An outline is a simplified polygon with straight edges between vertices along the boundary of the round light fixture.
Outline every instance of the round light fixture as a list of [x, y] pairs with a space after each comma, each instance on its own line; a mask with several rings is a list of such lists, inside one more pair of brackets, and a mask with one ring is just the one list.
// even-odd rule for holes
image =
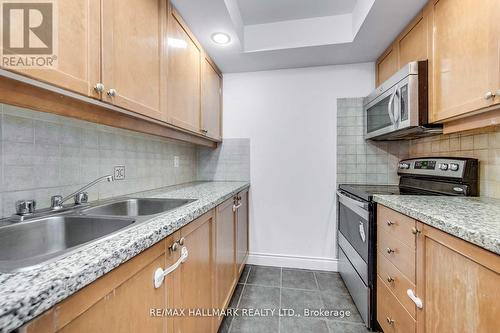
[[231, 39], [229, 35], [225, 33], [219, 32], [215, 33], [211, 36], [211, 38], [214, 43], [221, 45], [225, 45], [230, 43]]

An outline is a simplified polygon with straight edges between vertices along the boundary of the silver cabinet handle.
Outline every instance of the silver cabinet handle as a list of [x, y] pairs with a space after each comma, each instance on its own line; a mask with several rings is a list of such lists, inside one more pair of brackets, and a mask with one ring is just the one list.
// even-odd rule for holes
[[239, 205], [233, 205], [233, 212], [236, 212], [242, 205], [242, 203], [237, 204]]
[[421, 233], [422, 232], [418, 229], [414, 227], [412, 229], [412, 234], [417, 235]]
[[393, 249], [389, 248], [387, 248], [386, 251], [388, 254], [394, 253], [395, 251]]
[[114, 97], [118, 94], [117, 93], [116, 89], [111, 88], [107, 93], [109, 97]]
[[208, 130], [204, 129], [200, 129], [200, 132], [203, 134], [207, 134], [208, 132]]
[[407, 292], [408, 297], [414, 302], [417, 307], [417, 308], [422, 309], [423, 307], [423, 303], [421, 299], [415, 296], [415, 295], [413, 291], [414, 290], [408, 289]]
[[387, 277], [387, 282], [390, 283], [394, 282], [396, 280], [394, 278], [389, 275]]
[[178, 242], [180, 246], [184, 246], [185, 242], [185, 238], [183, 236]]
[[99, 93], [100, 93], [104, 92], [105, 88], [104, 84], [102, 83], [98, 83], [94, 86], [94, 90]]
[[484, 97], [487, 100], [491, 99], [495, 97], [495, 94], [492, 92], [490, 91], [486, 93]]
[[154, 287], [157, 289], [161, 287], [166, 276], [176, 270], [179, 266], [187, 261], [189, 255], [188, 250], [185, 246], [181, 250], [181, 255], [179, 259], [171, 266], [167, 268], [164, 271], [162, 268], [158, 268], [154, 273], [153, 278]]
[[389, 325], [392, 325], [396, 322], [394, 320], [389, 317], [387, 317], [386, 320]]
[[389, 220], [387, 220], [386, 224], [387, 222], [387, 226], [391, 226], [395, 224], [395, 223]]

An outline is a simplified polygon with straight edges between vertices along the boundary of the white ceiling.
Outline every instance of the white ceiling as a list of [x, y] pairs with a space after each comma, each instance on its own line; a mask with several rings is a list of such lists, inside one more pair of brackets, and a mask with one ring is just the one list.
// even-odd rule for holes
[[243, 21], [245, 25], [250, 25], [297, 19], [336, 15], [349, 13], [353, 10], [356, 0], [269, 0], [237, 0]]
[[[374, 61], [409, 22], [423, 7], [428, 0], [256, 0], [171, 0], [175, 6], [205, 49], [224, 73], [329, 65], [345, 64]], [[231, 44], [225, 46], [215, 45], [210, 38], [213, 32], [227, 32], [232, 38]], [[318, 16], [318, 12], [326, 14]]]

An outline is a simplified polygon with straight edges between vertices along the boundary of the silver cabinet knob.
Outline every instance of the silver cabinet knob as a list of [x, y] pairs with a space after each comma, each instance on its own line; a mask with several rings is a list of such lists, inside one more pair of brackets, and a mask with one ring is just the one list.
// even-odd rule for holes
[[387, 278], [387, 282], [390, 283], [394, 282], [395, 281], [394, 278], [388, 275]]
[[421, 233], [422, 232], [418, 229], [414, 227], [412, 229], [412, 234], [417, 235]]
[[387, 222], [387, 226], [391, 226], [395, 224], [395, 223], [389, 220], [387, 220], [386, 224]]
[[36, 201], [34, 200], [21, 200], [16, 202], [15, 207], [16, 205], [16, 214], [22, 216], [29, 215], [34, 213], [36, 208]]
[[392, 325], [396, 322], [394, 320], [389, 317], [386, 318], [388, 324], [391, 325]]
[[183, 246], [185, 243], [185, 239], [183, 236], [178, 242], [180, 246]]
[[117, 93], [116, 89], [111, 88], [107, 93], [109, 97], [114, 97], [118, 94]]
[[176, 242], [172, 244], [169, 249], [174, 252], [178, 250], [179, 245], [178, 242]]
[[100, 93], [104, 92], [105, 88], [104, 84], [100, 83], [98, 83], [94, 86], [94, 90], [99, 93]]
[[495, 97], [495, 94], [492, 92], [490, 91], [486, 93], [484, 97], [487, 100], [491, 99]]
[[393, 249], [389, 248], [387, 248], [386, 251], [388, 254], [394, 253], [395, 251]]
[[204, 129], [200, 129], [200, 132], [204, 134], [207, 134], [208, 132], [208, 130]]

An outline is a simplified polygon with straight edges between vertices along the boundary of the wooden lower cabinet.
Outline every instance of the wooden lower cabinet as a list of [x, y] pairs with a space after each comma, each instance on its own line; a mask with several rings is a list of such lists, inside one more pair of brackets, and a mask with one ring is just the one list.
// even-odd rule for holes
[[[236, 203], [237, 197], [232, 198], [188, 224], [162, 241], [121, 265], [19, 329], [23, 333], [78, 333], [82, 332], [123, 333], [147, 332], [170, 333], [217, 333], [222, 318], [201, 315], [215, 308], [226, 308], [229, 302], [240, 275], [236, 262], [237, 226], [237, 218], [246, 228], [248, 224], [247, 191], [240, 193], [244, 209], [238, 210]], [[179, 260], [184, 246], [188, 252], [187, 260], [167, 276], [159, 288], [154, 288], [153, 279], [156, 269], [170, 267]], [[174, 316], [166, 314], [165, 309], [179, 313], [183, 309], [185, 316]], [[246, 254], [242, 262], [238, 264], [245, 264]], [[199, 312], [189, 312], [190, 308]], [[246, 243], [241, 244], [242, 250]]]
[[417, 312], [418, 333], [440, 333], [444, 332], [463, 333], [473, 332], [478, 333], [497, 332], [500, 315], [500, 256], [485, 250], [424, 224], [417, 246], [418, 263], [417, 268], [417, 296], [423, 299], [424, 309]]
[[[174, 278], [176, 280], [174, 292], [175, 305], [178, 308], [186, 309], [186, 314], [188, 314], [188, 309], [209, 310], [213, 308], [213, 239], [212, 235], [215, 224], [215, 214], [213, 210], [206, 214], [181, 229], [181, 235], [180, 244], [188, 249], [189, 253], [188, 260], [180, 266]], [[213, 317], [207, 317], [196, 315], [176, 318], [175, 325], [175, 332], [196, 333], [204, 333], [215, 332]]]
[[249, 218], [248, 191], [244, 191], [238, 195], [238, 207], [236, 211], [236, 238], [236, 264], [239, 275], [243, 270], [248, 256], [249, 248]]
[[[376, 240], [379, 247], [377, 269], [377, 319], [384, 332], [449, 333], [466, 333], [471, 332], [480, 333], [497, 332], [500, 315], [500, 256], [446, 233], [417, 221], [415, 225], [416, 237], [416, 248], [415, 257], [407, 258], [415, 264], [415, 284], [402, 272], [401, 267], [407, 267], [400, 262], [387, 260], [381, 253], [384, 247], [382, 244], [395, 235]], [[407, 294], [407, 290], [412, 290], [417, 298], [422, 301], [422, 308], [418, 308]], [[383, 208], [388, 217], [399, 213], [387, 213], [388, 208]]]
[[217, 207], [216, 226], [215, 239], [216, 237], [215, 262], [216, 296], [216, 304], [218, 308], [225, 308], [230, 301], [233, 290], [237, 282], [236, 276], [237, 274], [235, 264], [235, 212], [233, 208], [235, 207], [235, 198], [232, 198]]

